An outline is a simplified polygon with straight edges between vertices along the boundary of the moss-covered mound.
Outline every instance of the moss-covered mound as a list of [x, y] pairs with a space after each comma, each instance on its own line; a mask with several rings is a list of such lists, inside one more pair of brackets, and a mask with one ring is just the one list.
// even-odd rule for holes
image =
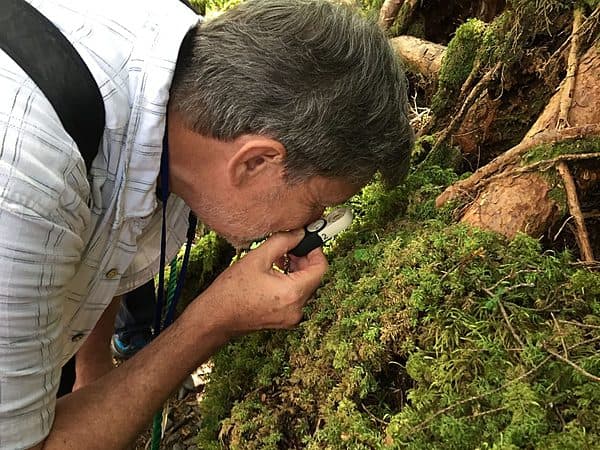
[[324, 284], [306, 310], [306, 320], [294, 331], [258, 333], [232, 343], [214, 357], [214, 369], [201, 406], [202, 429], [198, 448], [267, 449], [366, 449], [379, 448], [452, 449], [495, 448], [592, 449], [600, 446], [600, 275], [575, 263], [567, 253], [543, 252], [538, 242], [523, 235], [510, 242], [497, 235], [451, 224], [451, 210], [435, 211], [432, 200], [442, 187], [453, 181], [453, 173], [430, 167], [409, 178], [408, 187], [387, 192], [376, 182], [351, 201], [360, 218], [330, 251], [331, 267]]

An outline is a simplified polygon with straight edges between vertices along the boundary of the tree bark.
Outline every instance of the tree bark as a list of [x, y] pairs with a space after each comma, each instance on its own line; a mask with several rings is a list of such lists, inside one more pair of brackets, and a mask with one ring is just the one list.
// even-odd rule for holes
[[[600, 124], [600, 81], [600, 48], [596, 42], [580, 59], [576, 78], [574, 79], [575, 85], [573, 89], [571, 106], [568, 115], [568, 122], [573, 126], [588, 124]], [[525, 137], [526, 140], [548, 129], [554, 128], [558, 122], [561, 102], [562, 92], [565, 87], [564, 81], [557, 93], [553, 96], [544, 110]]]

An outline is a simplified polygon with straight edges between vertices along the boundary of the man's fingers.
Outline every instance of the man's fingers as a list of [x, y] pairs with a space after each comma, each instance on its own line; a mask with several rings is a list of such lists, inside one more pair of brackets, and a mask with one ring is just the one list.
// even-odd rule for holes
[[301, 240], [304, 235], [304, 230], [295, 230], [288, 232], [278, 232], [266, 240], [259, 248], [255, 250], [258, 256], [260, 253], [261, 265], [266, 269], [271, 269], [274, 262], [278, 261], [281, 257], [296, 246]]
[[328, 267], [328, 263], [326, 258], [323, 253], [321, 247], [313, 250], [310, 254], [305, 257], [300, 258], [293, 263], [297, 266], [287, 276], [294, 281], [299, 283], [304, 296], [308, 296], [317, 289], [321, 282], [322, 278]]
[[290, 271], [299, 271], [303, 270], [308, 267], [314, 265], [325, 265], [325, 268], [328, 264], [325, 255], [324, 255], [321, 247], [314, 249], [305, 256], [303, 257], [298, 257], [293, 255], [289, 255], [290, 261]]

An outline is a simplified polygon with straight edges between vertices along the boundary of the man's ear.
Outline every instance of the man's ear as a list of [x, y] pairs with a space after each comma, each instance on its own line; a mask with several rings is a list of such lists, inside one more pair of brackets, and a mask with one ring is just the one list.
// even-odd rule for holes
[[270, 138], [253, 136], [246, 136], [239, 138], [240, 144], [228, 161], [227, 166], [227, 172], [232, 185], [238, 186], [246, 182], [252, 181], [257, 176], [265, 175], [272, 177], [283, 176], [284, 172], [284, 159], [286, 155], [286, 149], [279, 141]]

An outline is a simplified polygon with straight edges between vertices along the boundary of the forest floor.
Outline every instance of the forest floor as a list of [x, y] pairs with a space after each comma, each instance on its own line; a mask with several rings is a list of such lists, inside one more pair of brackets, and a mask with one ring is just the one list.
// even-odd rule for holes
[[[182, 450], [197, 450], [197, 437], [199, 430], [198, 406], [202, 400], [204, 388], [208, 380], [208, 376], [212, 368], [210, 361], [198, 368], [167, 401], [163, 409], [162, 437], [159, 449]], [[131, 450], [150, 450], [152, 446], [152, 426], [140, 435]]]

